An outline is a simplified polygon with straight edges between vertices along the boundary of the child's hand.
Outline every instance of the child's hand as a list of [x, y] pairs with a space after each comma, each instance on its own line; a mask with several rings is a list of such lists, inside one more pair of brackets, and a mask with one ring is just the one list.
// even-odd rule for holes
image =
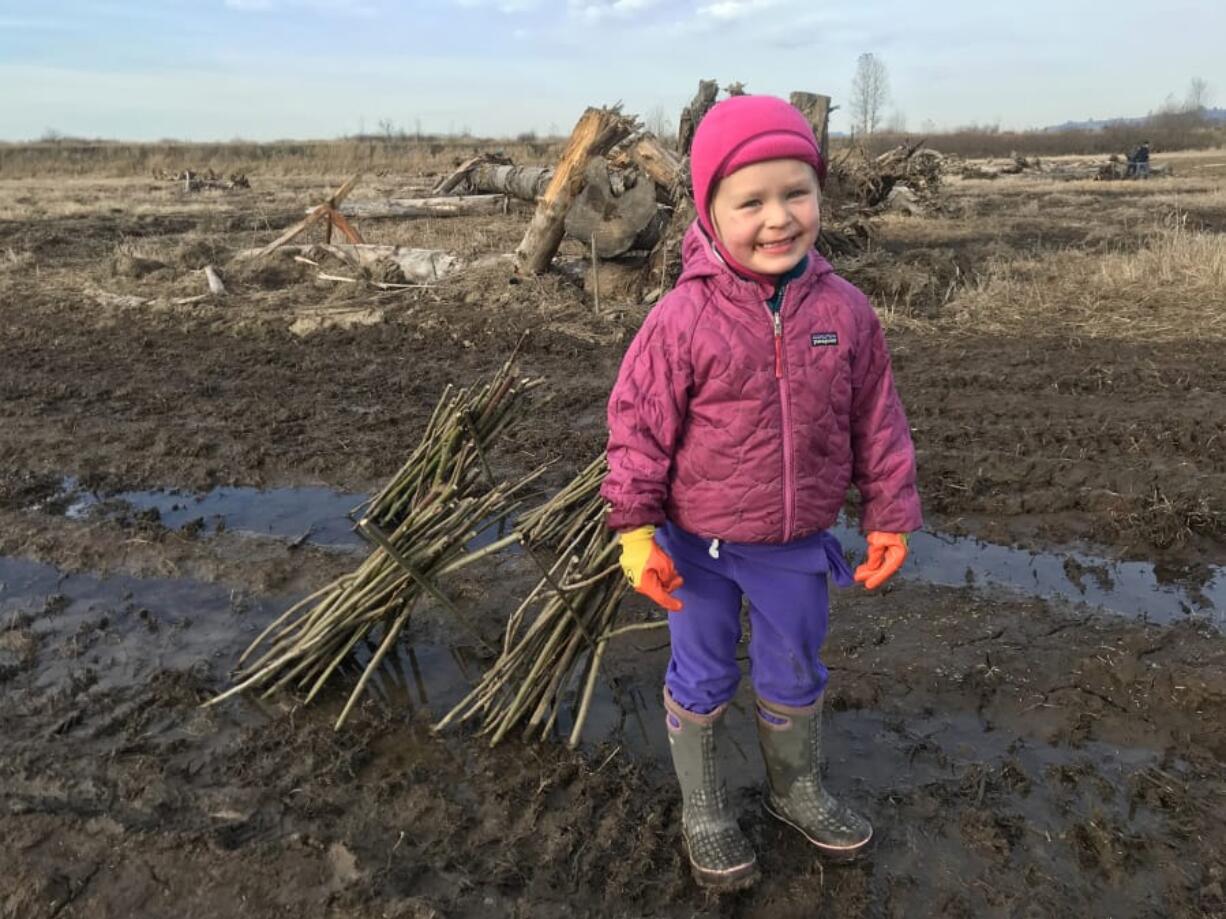
[[864, 583], [866, 589], [873, 590], [880, 586], [901, 568], [908, 555], [908, 535], [873, 531], [867, 534], [868, 549], [866, 561], [855, 570], [854, 577], [856, 582]]
[[672, 596], [672, 592], [683, 585], [683, 580], [678, 574], [672, 560], [654, 541], [655, 526], [647, 525], [620, 534], [618, 538], [621, 546], [620, 564], [633, 588], [670, 612], [680, 611], [683, 605], [681, 601]]

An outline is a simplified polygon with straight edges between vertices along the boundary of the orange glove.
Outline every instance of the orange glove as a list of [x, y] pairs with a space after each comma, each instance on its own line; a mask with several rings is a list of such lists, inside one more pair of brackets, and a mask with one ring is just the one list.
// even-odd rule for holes
[[880, 586], [901, 568], [908, 555], [909, 538], [906, 533], [901, 534], [872, 531], [867, 534], [868, 551], [865, 562], [856, 568], [854, 575], [855, 582], [864, 583], [867, 590], [873, 590]]
[[678, 574], [672, 560], [654, 541], [655, 526], [647, 525], [619, 534], [618, 540], [621, 546], [620, 564], [627, 578], [636, 591], [646, 596], [670, 612], [680, 611], [683, 605], [681, 601], [672, 596], [672, 592], [683, 585], [683, 580]]

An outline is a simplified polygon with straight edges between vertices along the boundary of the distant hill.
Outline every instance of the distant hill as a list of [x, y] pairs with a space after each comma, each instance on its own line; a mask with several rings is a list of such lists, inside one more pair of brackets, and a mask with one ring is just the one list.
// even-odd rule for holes
[[[1118, 117], [1106, 119], [1090, 119], [1082, 121], [1068, 121], [1061, 124], [1046, 127], [1040, 130], [1048, 132], [1056, 132], [1076, 130], [1085, 130], [1096, 131], [1112, 126], [1141, 126], [1147, 121], [1149, 116], [1138, 116], [1134, 117]], [[1214, 123], [1226, 123], [1226, 108], [1215, 107], [1205, 109], [1204, 113], [1207, 120]]]

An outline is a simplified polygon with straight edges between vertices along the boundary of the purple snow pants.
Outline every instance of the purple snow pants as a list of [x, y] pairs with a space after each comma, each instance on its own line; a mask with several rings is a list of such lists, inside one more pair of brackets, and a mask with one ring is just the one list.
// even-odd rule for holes
[[741, 675], [735, 652], [741, 637], [741, 596], [749, 600], [751, 678], [757, 695], [767, 701], [793, 706], [808, 706], [822, 693], [829, 675], [819, 656], [826, 637], [829, 606], [827, 576], [832, 575], [839, 586], [850, 586], [854, 579], [836, 538], [826, 530], [786, 544], [719, 543], [713, 554], [712, 543], [668, 523], [656, 530], [656, 540], [672, 558], [685, 583], [675, 594], [685, 605], [680, 612], [668, 614], [672, 650], [665, 683], [673, 699], [687, 710], [706, 715], [733, 697]]

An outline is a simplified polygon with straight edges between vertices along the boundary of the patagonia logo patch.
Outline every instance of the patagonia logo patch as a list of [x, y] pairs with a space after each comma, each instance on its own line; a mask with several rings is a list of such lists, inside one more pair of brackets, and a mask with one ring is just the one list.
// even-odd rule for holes
[[837, 332], [822, 332], [818, 333], [811, 333], [811, 347], [824, 347], [837, 346], [839, 342]]

